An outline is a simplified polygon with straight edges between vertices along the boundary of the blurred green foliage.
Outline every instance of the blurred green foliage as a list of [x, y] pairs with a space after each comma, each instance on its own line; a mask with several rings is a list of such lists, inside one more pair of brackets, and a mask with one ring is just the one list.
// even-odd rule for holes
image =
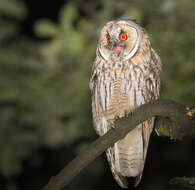
[[[22, 167], [22, 161], [34, 151], [42, 147], [53, 148], [65, 146], [70, 146], [75, 142], [83, 138], [89, 138], [95, 134], [92, 128], [90, 98], [89, 83], [91, 64], [94, 60], [96, 48], [98, 31], [108, 21], [119, 17], [136, 19], [138, 23], [145, 27], [149, 34], [154, 48], [160, 56], [163, 64], [162, 79], [162, 88], [161, 97], [175, 100], [192, 106], [195, 101], [195, 56], [194, 52], [195, 46], [195, 1], [191, 0], [182, 0], [178, 1], [174, 0], [156, 0], [146, 1], [140, 0], [126, 1], [106, 0], [85, 2], [81, 0], [76, 3], [68, 2], [61, 7], [58, 18], [58, 22], [54, 22], [46, 18], [39, 18], [33, 26], [34, 33], [39, 40], [35, 40], [29, 36], [25, 36], [20, 33], [22, 27], [20, 23], [27, 17], [28, 11], [23, 2], [18, 0], [0, 0], [0, 87], [1, 91], [0, 96], [0, 173], [7, 178], [21, 173]], [[86, 143], [80, 143], [76, 150], [80, 150], [88, 144]]]
[[195, 178], [193, 177], [174, 177], [176, 178], [171, 179], [169, 183], [171, 184], [169, 185], [172, 185], [184, 187], [188, 189], [192, 189], [194, 190], [195, 188]]

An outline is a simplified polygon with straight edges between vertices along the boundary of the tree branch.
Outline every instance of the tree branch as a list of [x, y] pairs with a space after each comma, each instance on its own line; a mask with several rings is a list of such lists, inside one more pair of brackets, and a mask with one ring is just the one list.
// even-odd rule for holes
[[92, 143], [82, 152], [63, 169], [57, 175], [52, 177], [47, 185], [42, 190], [60, 190], [66, 185], [84, 168], [96, 158], [101, 154], [109, 147], [119, 140], [125, 137], [126, 134], [133, 129], [139, 124], [151, 117], [156, 116], [160, 116], [158, 119], [155, 127], [158, 135], [163, 135], [168, 136], [172, 139], [180, 139], [186, 134], [188, 130], [191, 126], [195, 125], [195, 109], [190, 108], [183, 105], [170, 100], [156, 100], [145, 104], [139, 107], [131, 113], [126, 116], [122, 118], [116, 119], [115, 127], [110, 130], [104, 135], [100, 137]]

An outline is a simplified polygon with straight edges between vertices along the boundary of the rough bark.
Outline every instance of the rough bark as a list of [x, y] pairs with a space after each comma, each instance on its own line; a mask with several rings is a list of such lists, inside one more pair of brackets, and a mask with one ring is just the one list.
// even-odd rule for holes
[[138, 125], [147, 119], [153, 116], [157, 116], [157, 121], [155, 125], [155, 129], [158, 135], [168, 136], [172, 139], [180, 139], [187, 134], [189, 128], [195, 125], [195, 109], [187, 107], [179, 103], [175, 102], [171, 100], [161, 100], [163, 99], [149, 102], [139, 107], [131, 113], [122, 118], [118, 118], [115, 124], [115, 128], [114, 128], [109, 131], [103, 136], [99, 137], [96, 141], [92, 142], [89, 146], [74, 159], [63, 169], [57, 175], [52, 177], [47, 185], [42, 190], [60, 190], [65, 186], [84, 168], [96, 158], [101, 154], [109, 147], [122, 138], [130, 131]]

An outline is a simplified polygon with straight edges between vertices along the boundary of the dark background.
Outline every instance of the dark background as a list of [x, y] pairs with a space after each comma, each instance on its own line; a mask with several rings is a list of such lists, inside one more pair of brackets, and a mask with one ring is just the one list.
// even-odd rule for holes
[[[117, 18], [129, 18], [136, 19], [149, 33], [153, 47], [161, 57], [163, 63], [161, 97], [172, 99], [187, 105], [194, 105], [195, 99], [195, 21], [195, 1], [191, 0], [153, 0], [149, 1], [137, 0], [127, 1], [105, 0], [96, 1], [86, 0], [65, 1], [61, 0], [51, 1], [21, 0], [0, 0], [0, 119], [0, 189], [7, 190], [37, 190], [42, 188], [48, 181], [51, 176], [56, 174], [70, 161], [91, 142], [98, 137], [92, 127], [89, 83], [91, 64], [94, 59], [98, 33], [101, 27], [108, 21]], [[195, 155], [194, 151], [195, 141], [195, 133], [194, 128], [183, 141], [172, 141], [164, 137], [158, 137], [154, 132], [151, 138], [148, 155], [142, 180], [137, 189], [153, 190], [175, 189], [167, 183], [172, 178], [178, 176], [195, 176]], [[76, 177], [65, 189], [71, 190], [76, 189], [121, 189], [113, 179], [104, 154], [93, 162]]]

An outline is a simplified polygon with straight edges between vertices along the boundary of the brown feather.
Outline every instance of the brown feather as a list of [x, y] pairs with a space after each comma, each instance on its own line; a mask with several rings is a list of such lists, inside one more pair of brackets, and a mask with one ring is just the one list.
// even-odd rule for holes
[[[135, 23], [129, 20], [117, 20], [107, 23], [102, 29], [99, 42], [96, 53], [96, 59], [93, 64], [90, 85], [92, 93], [92, 107], [94, 126], [95, 130], [99, 135], [103, 135], [110, 129], [111, 123], [113, 123], [117, 117], [123, 117], [127, 113], [132, 112], [137, 107], [153, 99], [157, 99], [159, 95], [160, 85], [160, 75], [161, 65], [159, 57], [151, 47], [149, 38], [145, 30]], [[127, 189], [128, 184], [125, 178], [131, 176], [136, 177], [135, 186], [139, 183], [141, 179], [147, 152], [151, 132], [153, 128], [154, 118], [151, 118], [136, 127], [134, 130], [127, 134], [125, 138], [120, 140], [107, 150], [106, 153], [109, 164], [114, 177], [120, 186]], [[115, 43], [117, 43], [124, 47], [123, 51], [117, 56], [113, 53], [112, 49]], [[118, 41], [118, 37], [121, 31], [125, 32], [127, 35], [127, 40], [123, 42]], [[107, 33], [109, 33], [111, 40], [110, 45], [106, 40]]]

